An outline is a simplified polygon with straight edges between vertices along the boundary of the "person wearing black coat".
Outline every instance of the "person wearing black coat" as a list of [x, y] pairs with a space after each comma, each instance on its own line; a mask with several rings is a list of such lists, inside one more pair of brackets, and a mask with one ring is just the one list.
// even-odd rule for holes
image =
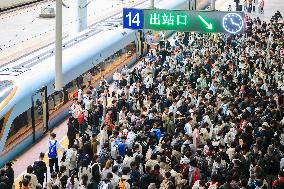
[[112, 112], [112, 118], [113, 122], [117, 122], [118, 118], [118, 107], [116, 99], [114, 102], [113, 100], [113, 104], [111, 108]]
[[0, 182], [0, 188], [3, 189], [8, 189], [7, 184], [3, 182]]
[[43, 186], [44, 181], [45, 177], [45, 175], [47, 172], [47, 167], [45, 162], [43, 161], [45, 154], [41, 152], [39, 158], [39, 160], [35, 161], [33, 165], [34, 173], [36, 176], [39, 183], [40, 184]]
[[73, 117], [69, 117], [69, 120], [67, 126], [68, 124], [68, 128], [67, 135], [69, 143], [68, 148], [71, 148], [74, 144], [76, 138], [76, 134], [77, 132], [74, 126], [74, 119]]
[[140, 181], [140, 187], [138, 188], [143, 189], [148, 189], [148, 186], [152, 183], [158, 184], [158, 180], [154, 175], [150, 173], [151, 169], [151, 167], [147, 166], [146, 166], [145, 170], [145, 174], [141, 176]]
[[97, 105], [94, 109], [96, 110], [92, 113], [90, 119], [91, 117], [92, 128], [93, 126], [92, 131], [93, 133], [97, 133], [99, 131], [100, 125], [100, 120], [101, 116], [99, 111], [99, 107]]
[[8, 178], [9, 179], [8, 188], [11, 188], [12, 189], [14, 182], [14, 171], [12, 167], [12, 163], [11, 162], [7, 162], [9, 163], [6, 163], [6, 175]]
[[[7, 189], [5, 188], [9, 189], [9, 186], [8, 188], [9, 184], [9, 179], [6, 175], [6, 173], [5, 169], [0, 169], [0, 183], [3, 187], [3, 189]], [[2, 187], [0, 188], [2, 189]]]

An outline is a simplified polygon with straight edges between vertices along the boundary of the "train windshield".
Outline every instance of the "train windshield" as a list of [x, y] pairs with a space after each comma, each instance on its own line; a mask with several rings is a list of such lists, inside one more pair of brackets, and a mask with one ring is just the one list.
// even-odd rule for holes
[[8, 96], [13, 89], [13, 83], [11, 81], [5, 80], [4, 81], [0, 81], [0, 103]]

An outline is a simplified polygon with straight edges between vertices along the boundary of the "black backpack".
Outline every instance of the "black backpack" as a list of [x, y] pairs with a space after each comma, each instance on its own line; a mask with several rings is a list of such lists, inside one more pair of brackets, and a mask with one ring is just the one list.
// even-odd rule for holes
[[43, 173], [44, 175], [42, 168], [41, 162], [39, 161], [35, 161], [33, 166], [34, 172], [34, 173], [36, 176], [38, 178], [42, 176]]

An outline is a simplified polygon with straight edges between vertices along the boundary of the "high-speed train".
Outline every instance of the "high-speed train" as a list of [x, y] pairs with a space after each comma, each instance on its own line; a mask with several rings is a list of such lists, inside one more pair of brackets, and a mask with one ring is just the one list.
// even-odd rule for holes
[[[73, 94], [84, 80], [81, 76], [90, 71], [94, 77], [98, 77], [100, 71], [114, 64], [121, 66], [126, 64], [130, 66], [133, 63], [145, 52], [141, 47], [143, 42], [142, 32], [124, 29], [118, 24], [114, 29], [113, 25], [118, 19], [121, 24], [121, 14], [120, 17], [115, 16], [100, 24], [96, 27], [80, 33], [72, 39], [67, 39], [63, 41], [63, 87], [62, 91], [54, 91], [54, 79], [55, 71], [54, 69], [55, 53], [53, 45], [26, 56], [6, 66], [0, 68], [0, 167], [17, 156], [20, 153], [25, 150], [61, 121], [66, 118]], [[187, 0], [166, 0], [157, 5], [158, 8], [171, 9], [186, 9], [188, 2]], [[208, 0], [200, 0], [197, 5], [197, 8], [202, 8], [208, 5]]]
[[0, 11], [2, 10], [14, 8], [25, 5], [31, 4], [36, 2], [45, 1], [43, 0], [1, 0], [0, 3]]

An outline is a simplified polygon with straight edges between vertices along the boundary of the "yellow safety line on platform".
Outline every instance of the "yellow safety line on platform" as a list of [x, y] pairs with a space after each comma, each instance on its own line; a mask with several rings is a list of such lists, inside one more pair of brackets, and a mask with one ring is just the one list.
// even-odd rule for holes
[[[27, 172], [25, 171], [19, 175], [14, 181], [15, 189], [20, 189], [20, 187], [19, 183], [22, 179], [23, 175]], [[60, 140], [60, 143], [66, 150], [68, 146], [68, 139], [66, 135]], [[46, 151], [45, 156], [43, 160], [45, 162], [48, 168], [48, 157], [47, 155], [48, 151], [47, 153]], [[60, 155], [64, 152], [58, 151], [58, 156], [62, 156]]]

